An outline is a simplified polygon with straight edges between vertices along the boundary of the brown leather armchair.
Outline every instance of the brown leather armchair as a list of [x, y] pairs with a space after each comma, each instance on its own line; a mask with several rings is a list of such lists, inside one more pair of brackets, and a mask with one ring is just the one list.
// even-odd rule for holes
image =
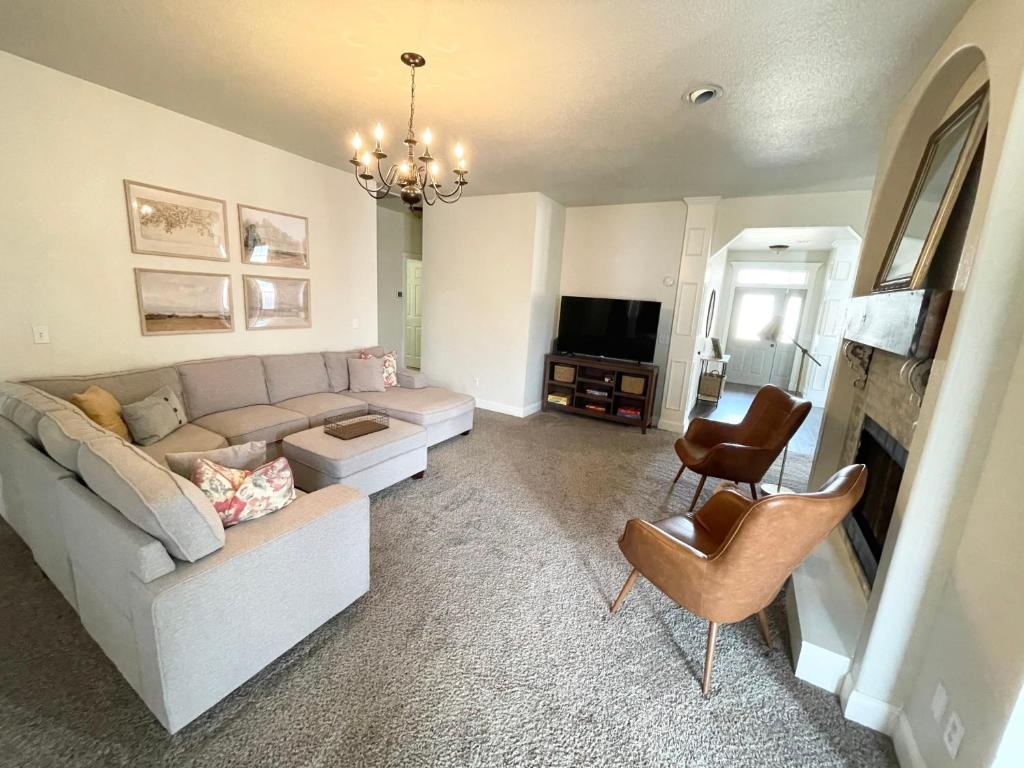
[[636, 518], [628, 520], [618, 546], [633, 567], [610, 611], [617, 612], [639, 575], [643, 575], [676, 603], [709, 622], [702, 691], [708, 695], [719, 624], [738, 622], [756, 614], [766, 643], [772, 647], [764, 609], [775, 599], [787, 578], [805, 558], [851, 510], [863, 494], [868, 469], [860, 463], [840, 470], [816, 493], [768, 496], [754, 502], [734, 490], [719, 490], [692, 518], [681, 514], [652, 523]]
[[685, 434], [675, 442], [675, 450], [682, 464], [673, 482], [673, 486], [687, 467], [702, 476], [687, 511], [692, 511], [709, 476], [749, 485], [753, 499], [757, 498], [756, 485], [764, 475], [806, 418], [811, 408], [810, 402], [795, 397], [774, 385], [766, 385], [757, 392], [746, 415], [740, 423], [734, 424], [698, 418], [691, 421]]

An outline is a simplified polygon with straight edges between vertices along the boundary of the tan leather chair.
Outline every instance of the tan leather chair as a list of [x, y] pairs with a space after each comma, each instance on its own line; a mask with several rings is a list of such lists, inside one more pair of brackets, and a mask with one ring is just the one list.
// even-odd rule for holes
[[687, 467], [702, 476], [687, 511], [692, 511], [709, 476], [749, 485], [753, 499], [757, 498], [756, 485], [764, 475], [806, 418], [811, 408], [811, 402], [794, 397], [785, 391], [772, 385], [766, 385], [757, 392], [746, 415], [740, 423], [734, 424], [698, 418], [691, 421], [685, 434], [675, 442], [675, 450], [682, 464], [673, 482], [673, 486]]
[[692, 518], [684, 515], [673, 516], [653, 523], [635, 518], [628, 521], [618, 545], [633, 568], [610, 610], [616, 612], [634, 585], [638, 575], [643, 575], [676, 603], [709, 622], [702, 691], [707, 697], [719, 624], [738, 622], [756, 614], [766, 643], [772, 646], [764, 610], [777, 596], [787, 578], [805, 558], [851, 510], [864, 493], [867, 468], [859, 463], [840, 470], [816, 493], [774, 495], [753, 501], [734, 490], [719, 490]]

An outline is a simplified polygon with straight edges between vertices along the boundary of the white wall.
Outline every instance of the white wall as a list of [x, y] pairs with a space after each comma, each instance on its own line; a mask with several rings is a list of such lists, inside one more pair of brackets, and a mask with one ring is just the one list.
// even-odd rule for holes
[[389, 199], [377, 203], [377, 261], [378, 343], [387, 349], [399, 351], [399, 361], [404, 361], [404, 348], [406, 255], [420, 255], [422, 249], [421, 220], [411, 212], [399, 201]]
[[561, 228], [562, 208], [539, 193], [465, 197], [456, 205], [430, 208], [425, 212], [423, 227], [423, 306], [422, 369], [431, 381], [475, 396], [480, 407], [521, 416], [526, 415], [540, 398], [535, 391], [536, 374], [529, 374], [532, 357], [541, 356], [550, 344], [550, 335], [541, 342], [539, 330], [531, 342], [531, 320], [543, 318], [553, 285], [548, 271], [557, 268], [559, 254], [551, 241]]
[[[656, 397], [656, 413], [660, 411], [668, 357], [669, 337], [676, 298], [675, 282], [679, 269], [686, 218], [686, 204], [680, 201], [638, 204], [566, 208], [565, 239], [561, 273], [561, 294], [660, 301], [662, 306], [658, 340], [654, 361], [661, 369]], [[672, 285], [664, 285], [664, 278], [672, 278]]]
[[871, 197], [871, 190], [842, 192], [727, 198], [719, 202], [711, 253], [719, 251], [746, 228], [785, 227], [850, 226], [859, 236], [864, 234]]
[[[209, 356], [351, 348], [376, 341], [375, 205], [348, 174], [1, 52], [0, 101], [5, 107], [0, 124], [0, 207], [4, 237], [0, 276], [5, 298], [0, 303], [0, 379], [63, 373], [101, 372]], [[230, 263], [131, 254], [123, 184], [126, 178], [227, 200]], [[141, 336], [132, 269], [136, 267], [231, 274], [235, 309], [235, 332], [147, 337]], [[301, 214], [309, 218], [310, 270], [250, 267], [241, 265], [236, 203]], [[312, 328], [299, 330], [245, 331], [241, 275], [247, 273], [311, 278]], [[34, 345], [31, 326], [48, 325], [51, 344]]]

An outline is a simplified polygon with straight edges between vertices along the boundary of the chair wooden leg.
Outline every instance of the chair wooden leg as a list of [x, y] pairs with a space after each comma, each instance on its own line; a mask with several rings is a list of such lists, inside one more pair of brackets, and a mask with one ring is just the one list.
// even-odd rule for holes
[[719, 626], [719, 622], [709, 622], [708, 634], [702, 688], [702, 692], [705, 697], [709, 695], [714, 656]]
[[757, 500], [758, 498], [756, 487], [754, 483], [750, 483], [749, 485], [753, 500]]
[[639, 574], [638, 570], [634, 568], [630, 573], [621, 590], [611, 607], [610, 610], [613, 613], [617, 612], [628, 594], [632, 589]]
[[676, 484], [686, 468], [685, 464], [680, 466], [680, 468], [672, 482], [672, 486]]
[[757, 613], [757, 618], [760, 630], [766, 644], [769, 648], [773, 647], [768, 621], [765, 612], [762, 610]]
[[707, 478], [707, 475], [702, 475], [695, 493], [689, 507], [687, 511], [688, 513], [692, 512], [700, 496]]

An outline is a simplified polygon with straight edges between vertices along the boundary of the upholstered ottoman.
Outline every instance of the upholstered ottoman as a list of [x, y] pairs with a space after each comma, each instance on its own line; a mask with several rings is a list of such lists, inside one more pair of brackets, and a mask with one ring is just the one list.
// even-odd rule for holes
[[286, 436], [282, 441], [282, 452], [291, 465], [296, 486], [302, 490], [309, 492], [334, 484], [343, 484], [371, 494], [414, 475], [422, 476], [427, 464], [427, 433], [424, 427], [393, 419], [387, 429], [345, 441], [324, 433], [323, 427], [316, 427]]

